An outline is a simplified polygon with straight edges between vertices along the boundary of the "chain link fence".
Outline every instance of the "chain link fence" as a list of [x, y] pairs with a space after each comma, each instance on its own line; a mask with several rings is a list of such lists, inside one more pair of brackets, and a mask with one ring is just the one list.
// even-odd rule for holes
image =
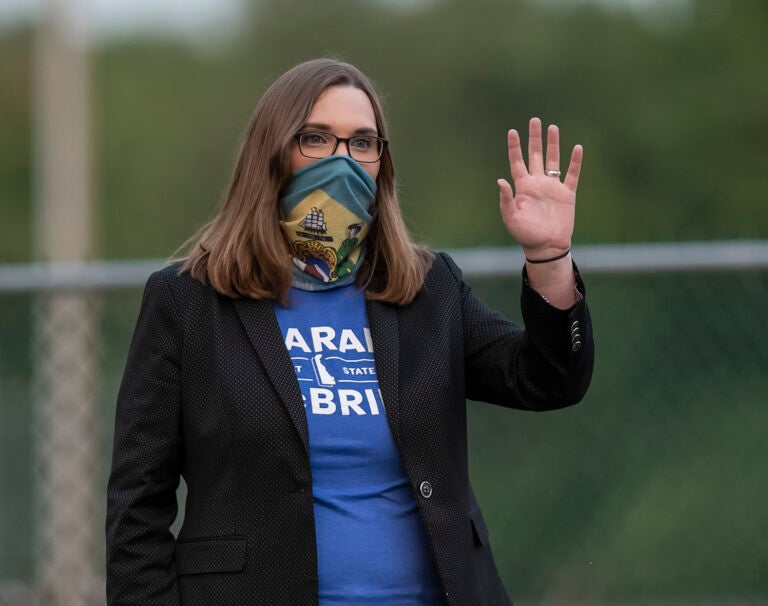
[[[594, 322], [597, 357], [592, 387], [582, 405], [546, 414], [514, 412], [475, 403], [469, 405], [472, 480], [488, 521], [500, 572], [517, 604], [671, 605], [768, 605], [768, 456], [768, 323], [764, 309], [768, 296], [768, 242], [575, 248], [574, 255], [585, 277]], [[145, 279], [162, 261], [47, 267], [0, 267], [0, 606], [38, 604], [87, 605], [104, 604], [104, 513], [116, 395]], [[453, 254], [473, 289], [491, 306], [519, 322], [520, 254], [510, 250], [469, 250]]]

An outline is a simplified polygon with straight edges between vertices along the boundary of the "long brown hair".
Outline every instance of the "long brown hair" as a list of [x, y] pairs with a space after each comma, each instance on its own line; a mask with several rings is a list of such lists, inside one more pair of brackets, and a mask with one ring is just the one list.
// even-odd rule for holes
[[[208, 280], [216, 291], [227, 296], [285, 301], [293, 277], [289, 246], [280, 226], [278, 198], [280, 190], [289, 184], [292, 176], [290, 156], [295, 134], [304, 124], [316, 99], [329, 87], [337, 85], [351, 86], [366, 92], [374, 110], [379, 136], [387, 138], [387, 129], [379, 99], [371, 83], [363, 73], [352, 65], [332, 59], [318, 59], [299, 64], [280, 76], [263, 95], [256, 107], [241, 144], [229, 189], [214, 217], [183, 245], [180, 250], [193, 243], [189, 255], [178, 260], [184, 261], [181, 271], [189, 271], [194, 278], [204, 283]], [[404, 222], [397, 197], [392, 159], [387, 146], [382, 156], [377, 181], [377, 197], [372, 220], [366, 240], [366, 256], [357, 276], [357, 284], [366, 289], [366, 298], [398, 304], [408, 304], [420, 289], [433, 258], [431, 253], [412, 242]]]

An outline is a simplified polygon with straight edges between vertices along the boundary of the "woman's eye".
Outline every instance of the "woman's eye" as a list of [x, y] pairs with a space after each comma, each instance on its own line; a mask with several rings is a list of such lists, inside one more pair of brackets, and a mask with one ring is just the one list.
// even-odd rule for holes
[[355, 148], [361, 150], [368, 150], [374, 147], [374, 139], [370, 137], [358, 137], [351, 139], [351, 145]]
[[304, 143], [311, 146], [323, 146], [328, 144], [327, 138], [320, 134], [312, 133], [306, 134], [302, 137], [303, 144]]

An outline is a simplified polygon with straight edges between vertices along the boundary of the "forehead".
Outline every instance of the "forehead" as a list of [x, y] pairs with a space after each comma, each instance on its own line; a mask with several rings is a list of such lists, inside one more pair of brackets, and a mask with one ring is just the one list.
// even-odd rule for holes
[[376, 118], [372, 103], [364, 91], [352, 86], [333, 86], [324, 90], [317, 98], [310, 112], [307, 122], [322, 124], [337, 128], [349, 128], [357, 129], [363, 127], [376, 128]]

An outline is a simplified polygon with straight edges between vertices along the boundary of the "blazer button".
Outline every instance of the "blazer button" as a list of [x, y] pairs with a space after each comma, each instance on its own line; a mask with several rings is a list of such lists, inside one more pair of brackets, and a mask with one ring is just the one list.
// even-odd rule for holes
[[575, 352], [581, 349], [581, 342], [579, 341], [574, 341], [572, 347], [572, 351]]
[[433, 490], [431, 484], [427, 481], [423, 481], [420, 485], [420, 492], [423, 497], [428, 499], [432, 496]]

